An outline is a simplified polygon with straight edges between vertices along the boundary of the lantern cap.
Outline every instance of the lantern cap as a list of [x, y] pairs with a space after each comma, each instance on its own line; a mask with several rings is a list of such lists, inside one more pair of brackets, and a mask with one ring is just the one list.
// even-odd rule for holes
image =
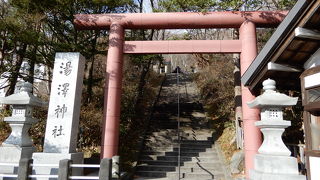
[[31, 93], [32, 89], [32, 84], [28, 82], [21, 82], [15, 94], [10, 95], [6, 97], [1, 97], [0, 100], [0, 104], [15, 105], [26, 105], [42, 107], [48, 105], [48, 103], [43, 101], [39, 98], [35, 96]]
[[252, 101], [247, 103], [250, 108], [254, 108], [273, 107], [287, 107], [291, 106], [296, 105], [297, 101], [298, 101], [298, 97], [291, 97], [286, 95], [282, 93], [276, 92], [276, 83], [275, 81], [271, 79], [268, 79], [263, 82], [263, 88], [265, 91], [261, 95], [257, 97]]

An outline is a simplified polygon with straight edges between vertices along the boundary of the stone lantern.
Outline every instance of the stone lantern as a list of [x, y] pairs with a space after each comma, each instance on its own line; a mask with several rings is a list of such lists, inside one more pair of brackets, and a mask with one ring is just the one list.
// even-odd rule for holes
[[296, 97], [290, 97], [284, 94], [276, 92], [276, 84], [274, 80], [268, 79], [263, 82], [264, 93], [256, 98], [256, 99], [248, 103], [249, 108], [257, 108], [261, 109], [261, 121], [256, 122], [255, 125], [260, 128], [264, 136], [264, 139], [262, 144], [258, 151], [260, 153], [255, 156], [254, 163], [254, 169], [250, 173], [250, 179], [253, 180], [288, 180], [286, 179], [295, 180], [304, 180], [307, 178], [303, 175], [299, 175], [297, 159], [290, 156], [291, 153], [285, 145], [282, 139], [282, 135], [285, 129], [291, 125], [290, 121], [283, 120], [283, 108], [291, 106], [296, 105], [298, 98]]
[[[18, 163], [21, 158], [31, 158], [33, 153], [35, 149], [31, 140], [28, 134], [28, 130], [30, 129], [31, 125], [37, 122], [38, 120], [32, 117], [32, 112], [34, 107], [44, 106], [48, 103], [45, 103], [40, 99], [36, 97], [31, 93], [32, 89], [32, 84], [25, 82], [21, 82], [17, 88], [18, 90], [12, 95], [6, 97], [0, 98], [0, 104], [12, 105], [12, 117], [5, 117], [4, 119], [11, 127], [12, 131], [8, 138], [4, 141], [0, 147], [0, 163]], [[0, 167], [0, 173], [13, 173], [14, 167]]]

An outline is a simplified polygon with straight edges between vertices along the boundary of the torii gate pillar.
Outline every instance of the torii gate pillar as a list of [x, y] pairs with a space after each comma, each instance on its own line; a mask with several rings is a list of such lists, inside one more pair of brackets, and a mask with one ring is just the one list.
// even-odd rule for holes
[[[241, 88], [242, 98], [242, 111], [244, 130], [244, 140], [245, 162], [246, 176], [249, 180], [249, 170], [254, 168], [254, 157], [257, 153], [262, 141], [261, 133], [254, 123], [260, 119], [260, 109], [250, 109], [247, 104], [247, 102], [254, 100], [255, 96], [251, 93], [249, 89], [242, 84]], [[245, 21], [240, 27], [240, 31], [239, 33], [242, 46], [240, 57], [240, 65], [241, 77], [250, 65], [257, 55], [257, 46], [256, 31], [256, 27], [254, 23], [250, 21]]]
[[110, 25], [109, 38], [109, 47], [107, 59], [107, 67], [105, 87], [104, 102], [108, 104], [104, 107], [103, 134], [101, 148], [101, 158], [111, 158], [116, 155], [117, 155], [118, 151], [119, 134], [120, 114], [121, 94], [122, 80], [123, 56], [124, 34], [124, 30], [121, 24], [115, 22]]

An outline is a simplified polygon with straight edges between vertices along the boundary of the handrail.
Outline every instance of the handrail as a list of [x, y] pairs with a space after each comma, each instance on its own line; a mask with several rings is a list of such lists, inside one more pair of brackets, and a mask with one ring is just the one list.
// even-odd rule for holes
[[59, 164], [30, 164], [30, 166], [35, 167], [59, 167]]
[[82, 179], [87, 180], [99, 180], [99, 177], [97, 176], [70, 176], [69, 179], [73, 179], [82, 180]]
[[[71, 164], [70, 167], [75, 168], [100, 168], [100, 164]], [[59, 167], [59, 164], [30, 164], [30, 166], [35, 167]], [[0, 163], [0, 166], [10, 166], [17, 167], [20, 165], [17, 163]]]
[[52, 175], [42, 174], [39, 174], [35, 175], [28, 175], [29, 178], [57, 178], [58, 180], [58, 175]]
[[20, 165], [17, 163], [0, 163], [0, 166], [10, 166], [17, 167]]
[[[51, 178], [61, 180], [77, 179], [82, 180], [97, 180], [101, 179], [106, 180], [111, 180], [112, 178], [112, 159], [103, 159], [101, 160], [101, 164], [73, 164], [72, 165], [71, 160], [67, 159], [60, 160], [59, 164], [33, 164], [33, 160], [31, 159], [21, 159], [19, 163], [0, 163], [1, 166], [18, 167], [18, 171], [17, 174], [12, 174], [6, 173], [0, 174], [0, 177], [15, 178], [20, 179], [43, 178]], [[99, 175], [97, 176], [72, 176], [70, 173], [70, 168], [99, 168]], [[58, 168], [58, 174], [32, 174], [32, 171], [33, 167], [43, 167]]]
[[19, 176], [16, 174], [0, 174], [0, 177], [10, 177], [17, 178]]
[[[69, 179], [77, 179], [82, 180], [80, 179], [87, 180], [99, 180], [99, 176], [69, 176]], [[50, 175], [42, 174], [39, 174], [35, 175], [28, 175], [29, 178], [53, 178], [58, 179], [58, 175]], [[19, 176], [16, 174], [0, 174], [0, 177], [7, 177], [12, 178], [16, 178]]]
[[71, 164], [70, 167], [77, 168], [100, 168], [100, 164]]
[[180, 180], [181, 176], [180, 178], [181, 170], [181, 163], [180, 165], [181, 157], [181, 145], [180, 128], [180, 96], [179, 79], [179, 73], [180, 69], [177, 68], [177, 74], [176, 72], [177, 76], [177, 121], [178, 119], [177, 123], [178, 123], [177, 129], [178, 145], [178, 180]]

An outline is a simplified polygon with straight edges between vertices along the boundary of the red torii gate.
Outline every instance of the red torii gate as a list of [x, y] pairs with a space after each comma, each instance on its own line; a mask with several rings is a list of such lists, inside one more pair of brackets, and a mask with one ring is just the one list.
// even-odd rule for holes
[[[109, 36], [109, 47], [107, 61], [107, 74], [105, 88], [104, 100], [106, 103], [104, 106], [104, 113], [103, 138], [101, 148], [103, 158], [110, 158], [117, 154], [118, 148], [119, 125], [120, 111], [120, 104], [122, 81], [123, 53], [142, 54], [166, 54], [189, 53], [240, 53], [240, 67], [241, 75], [245, 72], [257, 54], [256, 37], [256, 27], [275, 27], [283, 20], [287, 13], [283, 11], [254, 11], [250, 12], [238, 11], [229, 11], [227, 12], [218, 12], [196, 13], [191, 12], [169, 13], [139, 13], [117, 14], [81, 14], [75, 15], [74, 23], [77, 29], [87, 30], [110, 29]], [[240, 40], [189, 40], [167, 41], [124, 41], [124, 29], [196, 29], [198, 28], [239, 28]], [[261, 133], [254, 123], [260, 119], [260, 113], [258, 109], [250, 109], [246, 103], [256, 98], [248, 89], [242, 85], [241, 89], [242, 93], [242, 113], [244, 125], [244, 140], [246, 176], [249, 177], [249, 169], [253, 168], [253, 159], [261, 144]]]

